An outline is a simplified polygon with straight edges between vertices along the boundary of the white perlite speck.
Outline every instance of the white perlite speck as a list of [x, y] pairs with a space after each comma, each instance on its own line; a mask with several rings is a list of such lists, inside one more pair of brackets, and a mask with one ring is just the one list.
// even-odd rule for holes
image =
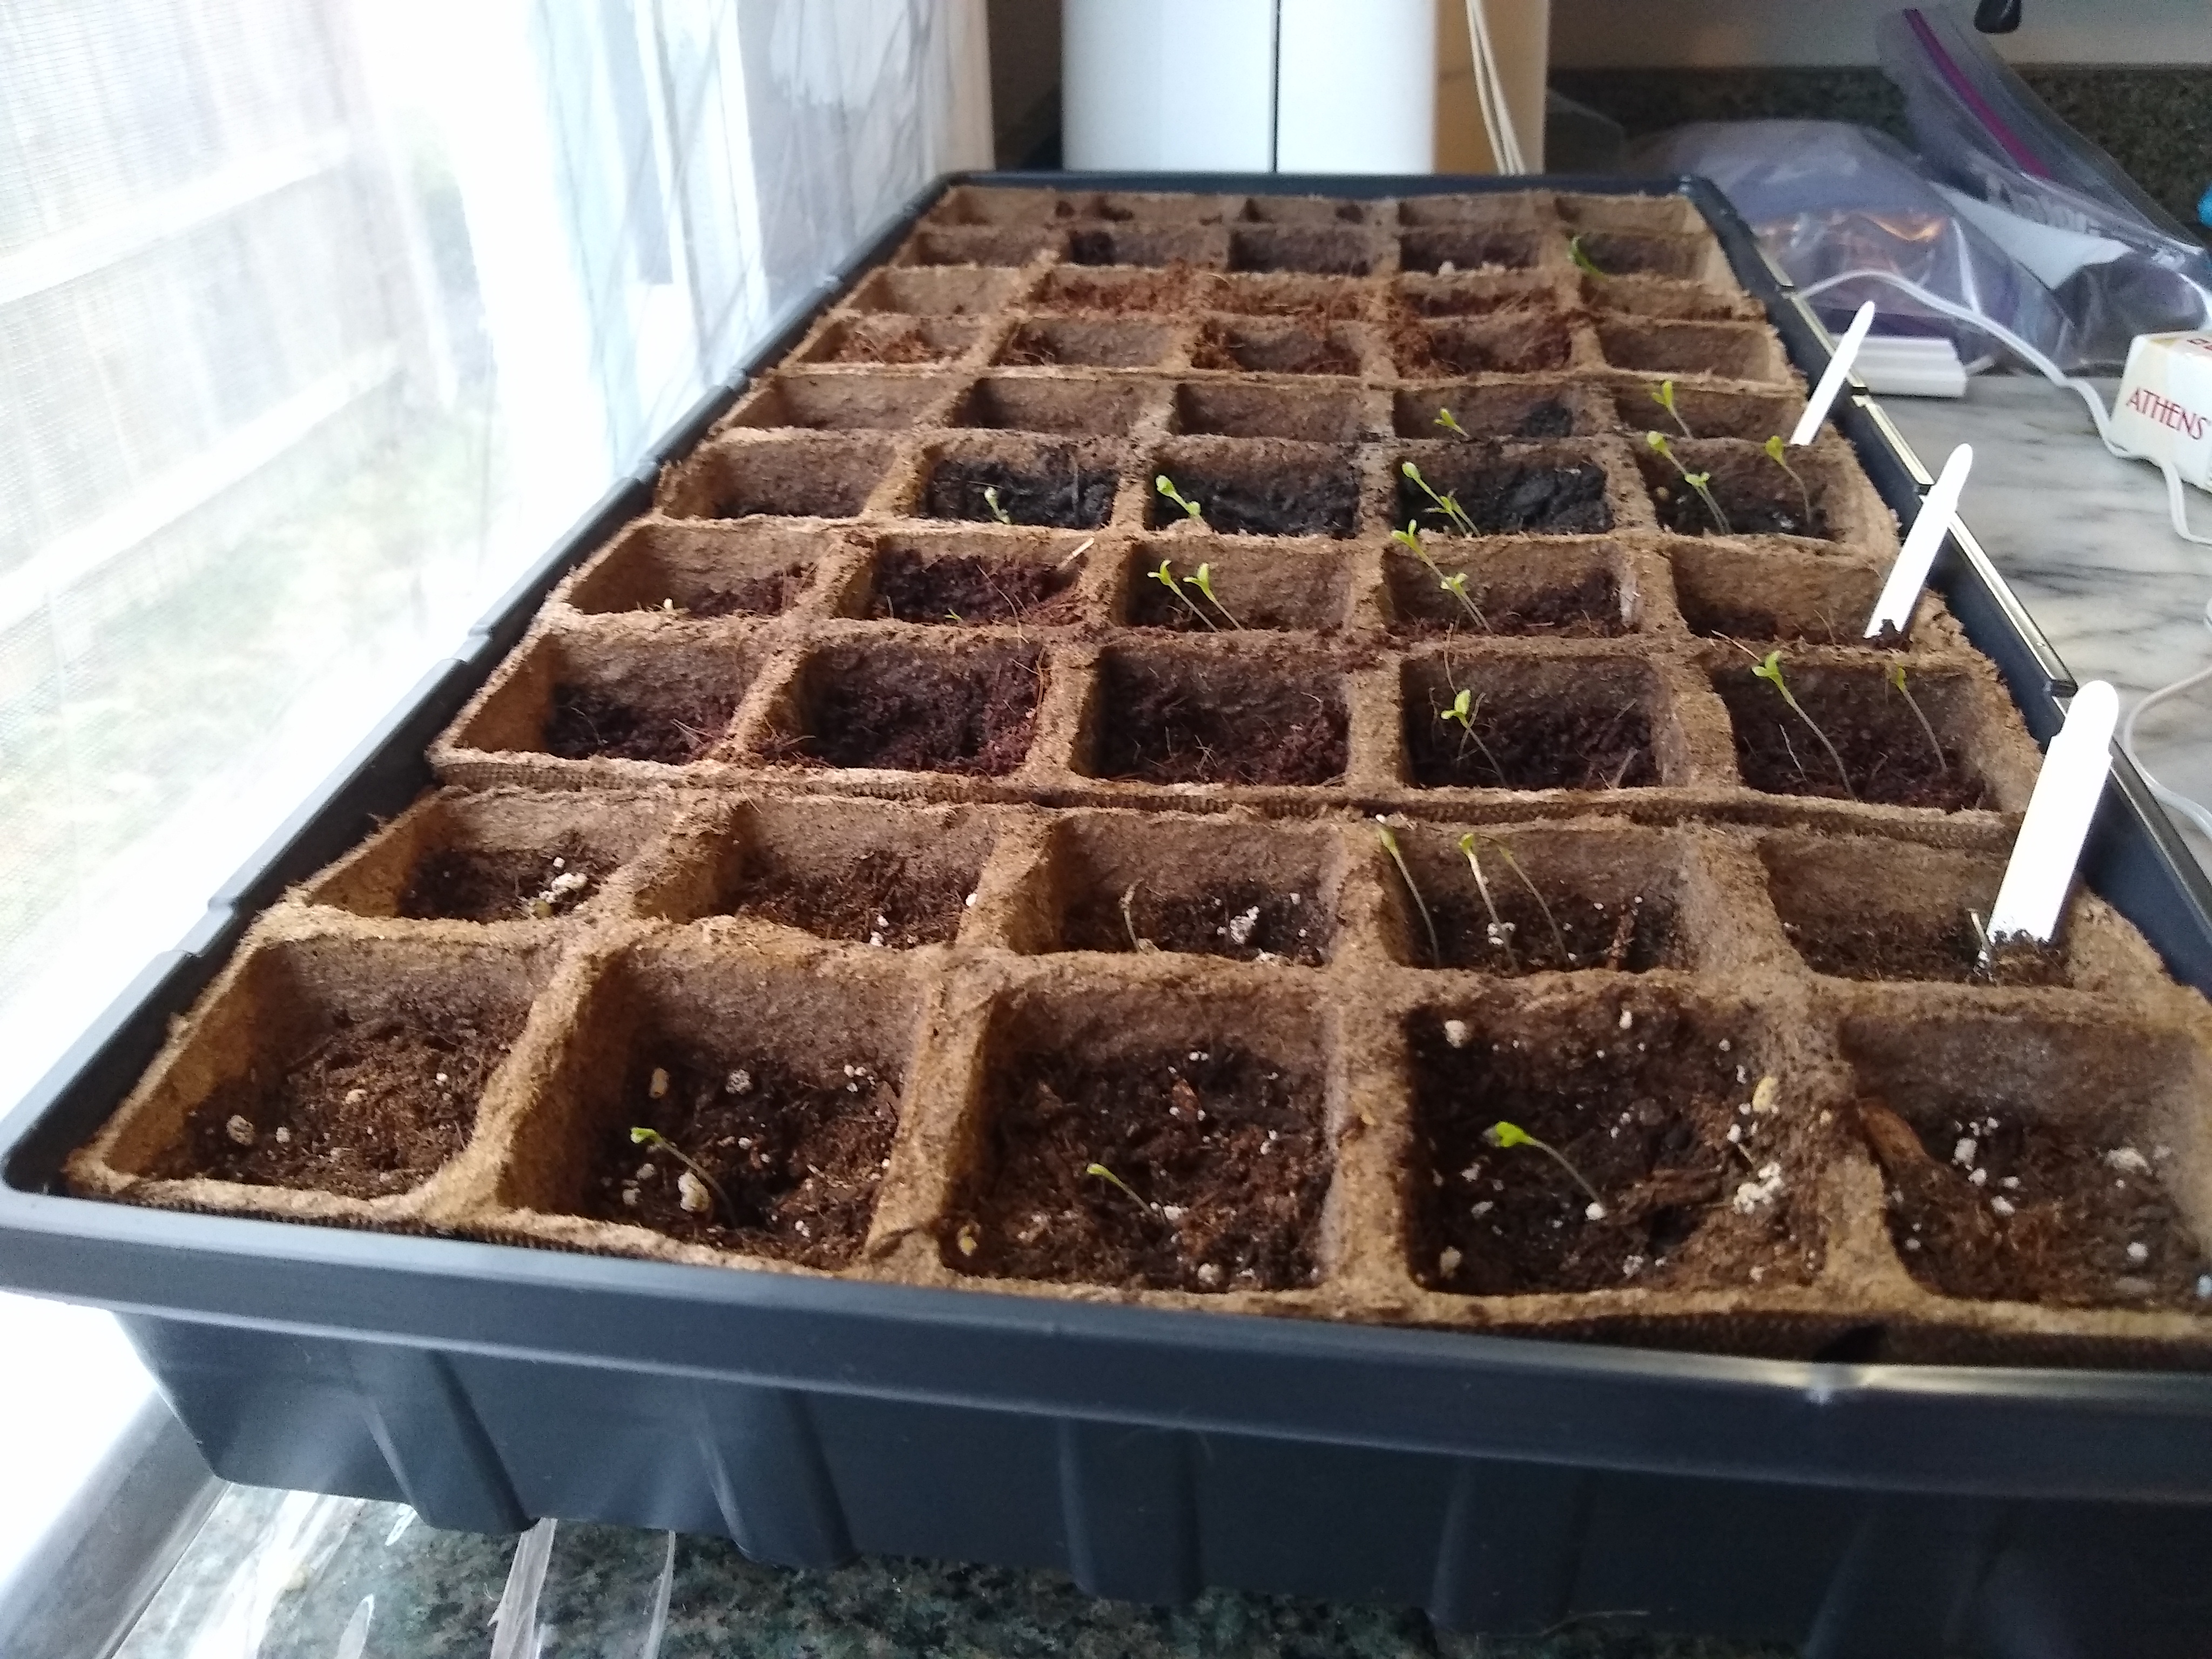
[[1471, 1214], [1479, 1218], [1487, 1213], [1494, 1208], [1494, 1201], [1486, 1200], [1476, 1202], [1472, 1207]]
[[1584, 1212], [1586, 1219], [1594, 1222], [1604, 1219], [1607, 1212], [1606, 1207], [1602, 1203], [1593, 1201], [1585, 1207]]
[[2001, 1196], [1991, 1199], [1990, 1206], [1993, 1212], [2001, 1217], [2008, 1217], [2015, 1213], [2015, 1206], [2008, 1200]]
[[1620, 1012], [1617, 1028], [1624, 1032], [1632, 1029], [1634, 1017], [1632, 1011], [1626, 1007], [1623, 1007]]
[[1240, 947], [1248, 945], [1260, 921], [1261, 910], [1257, 905], [1234, 917], [1227, 923], [1224, 931], [1231, 943]]
[[665, 1068], [655, 1066], [652, 1071], [648, 1085], [648, 1096], [654, 1100], [666, 1097], [670, 1085], [670, 1077]]
[[228, 1119], [224, 1126], [227, 1137], [235, 1144], [243, 1146], [252, 1146], [257, 1138], [257, 1132], [252, 1121], [241, 1115], [234, 1115]]
[[1438, 1263], [1438, 1277], [1449, 1279], [1456, 1273], [1463, 1259], [1462, 1253], [1455, 1248], [1447, 1247], [1440, 1254]]
[[753, 1079], [749, 1071], [740, 1068], [731, 1071], [726, 1077], [723, 1084], [726, 1093], [743, 1094], [750, 1091], [753, 1085]]
[[692, 1171], [686, 1170], [678, 1175], [678, 1184], [680, 1206], [688, 1213], [703, 1213], [710, 1208], [711, 1196], [704, 1182]]
[[1471, 1037], [1470, 1028], [1466, 1021], [1455, 1018], [1445, 1020], [1443, 1027], [1444, 1036], [1449, 1045], [1455, 1049], [1466, 1047]]
[[1955, 1143], [1952, 1161], [1963, 1167], [1972, 1167], [1978, 1150], [1978, 1140], [1972, 1137], [1961, 1137]]
[[1222, 1276], [1220, 1268], [1215, 1264], [1210, 1262], [1200, 1264], [1196, 1270], [1195, 1277], [1201, 1285], [1209, 1288], [1216, 1287], [1220, 1284]]
[[2148, 1246], [2140, 1242], [2131, 1242], [2127, 1245], [2125, 1254], [2130, 1262], [2139, 1265], [2148, 1261], [2149, 1252]]
[[1747, 1215], [1753, 1214], [1774, 1200], [1784, 1185], [1781, 1167], [1778, 1163], [1770, 1162], [1759, 1169], [1757, 1179], [1739, 1183], [1731, 1203], [1736, 1212]]
[[2110, 1150], [2104, 1154], [2104, 1162], [2112, 1170], [2124, 1173], [2148, 1176], [2152, 1173], [2150, 1163], [2137, 1151], [2130, 1146], [2123, 1146]]

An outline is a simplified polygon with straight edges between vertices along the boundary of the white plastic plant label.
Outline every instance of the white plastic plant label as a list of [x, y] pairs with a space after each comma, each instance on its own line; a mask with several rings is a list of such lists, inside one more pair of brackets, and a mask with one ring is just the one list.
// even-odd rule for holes
[[2133, 341], [2110, 422], [2113, 441], [2152, 461], [2170, 463], [2184, 479], [2212, 492], [2212, 333], [2183, 332], [2140, 336]]
[[2021, 935], [2047, 945], [2053, 938], [2108, 773], [2110, 741], [2118, 714], [2118, 696], [2109, 682], [2090, 681], [2081, 686], [2069, 704], [2063, 728], [2051, 741], [1990, 917], [1987, 932], [1992, 944]]
[[1886, 627], [1893, 627], [1902, 635], [1945, 538], [1956, 520], [1956, 509], [1974, 459], [1971, 445], [1956, 446], [1929, 492], [1911, 527], [1864, 630], [1864, 638], [1879, 638]]

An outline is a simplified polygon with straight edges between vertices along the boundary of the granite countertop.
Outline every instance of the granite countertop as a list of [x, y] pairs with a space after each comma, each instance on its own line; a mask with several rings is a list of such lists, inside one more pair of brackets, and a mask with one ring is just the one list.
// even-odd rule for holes
[[[1067, 1656], [1074, 1659], [1753, 1659], [1790, 1650], [1651, 1632], [1634, 1613], [1602, 1616], [1537, 1636], [1476, 1638], [1436, 1630], [1419, 1610], [1365, 1607], [1216, 1590], [1184, 1608], [1162, 1609], [1086, 1597], [1063, 1574], [872, 1558], [830, 1572], [795, 1571], [751, 1564], [728, 1541], [572, 1522], [555, 1528], [532, 1634], [512, 1652], [554, 1659], [751, 1659], [756, 1656]], [[2110, 678], [2129, 701], [2212, 659], [2212, 636], [2199, 619], [2212, 582], [2212, 559], [2172, 536], [2158, 475], [2104, 452], [2077, 400], [2036, 378], [1983, 377], [1960, 403], [1888, 399], [1887, 408], [1931, 471], [1960, 441], [1977, 448], [1963, 514], [2078, 678]], [[437, 1659], [493, 1652], [493, 1620], [519, 1549], [515, 1539], [436, 1531], [400, 1506], [232, 1487], [121, 1650], [122, 1659]], [[2176, 786], [2212, 799], [2212, 743], [2198, 706], [2146, 726], [2146, 758]], [[655, 1613], [665, 1573], [668, 1599], [657, 1639]]]

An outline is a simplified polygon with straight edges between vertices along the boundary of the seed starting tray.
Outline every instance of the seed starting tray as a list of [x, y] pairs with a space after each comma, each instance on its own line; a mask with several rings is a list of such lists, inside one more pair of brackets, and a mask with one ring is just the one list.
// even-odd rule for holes
[[[1915, 1522], [1816, 1488], [2203, 1501], [2212, 1488], [2203, 1246], [2212, 1213], [2204, 884], [2122, 767], [2057, 957], [2030, 984], [1974, 981], [1956, 927], [1990, 899], [2068, 681], [1963, 534], [1901, 643], [1857, 641], [1922, 475], [1862, 396], [1781, 477], [1759, 445], [1793, 421], [1825, 340], [1710, 191], [1400, 180], [997, 183], [938, 193], [673, 444], [652, 489], [623, 492], [437, 677], [377, 748], [15, 1119], [0, 1220], [13, 1281], [114, 1305], [224, 1473], [412, 1501], [432, 1519], [482, 1527], [548, 1513], [725, 1530], [769, 1559], [820, 1563], [854, 1547], [1066, 1563], [1096, 1589], [1166, 1598], [1211, 1581], [1426, 1601], [1441, 1618], [1493, 1626], [1604, 1601], [1605, 1571], [1575, 1575], [1601, 1491], [1734, 1538], [1747, 1490], [1849, 1510], [1875, 1552], [1924, 1553]], [[402, 1025], [432, 1005], [501, 1046], [457, 1154], [359, 1196], [210, 1176], [226, 1110], [356, 1023]], [[609, 1151], [668, 1091], [702, 1067], [733, 1100], [774, 1077], [810, 1091], [860, 1206], [766, 1205], [740, 1228], [667, 1156], [646, 1174]], [[1916, 1616], [1850, 1592], [1837, 1550], [1800, 1539], [1803, 1583], [1772, 1590], [1765, 1626], [1802, 1638], [1808, 1607], [1911, 1649]], [[1154, 1089], [1178, 1118], [1241, 1079], [1251, 1094], [1158, 1157], [1073, 1094], [1087, 1076]], [[1398, 1497], [1371, 1552], [1256, 1497], [1292, 1472]], [[1479, 1133], [1509, 1115], [1600, 1170], [1626, 1130], [1632, 1194], [1583, 1211], [1580, 1172]], [[1510, 1488], [1533, 1507], [1542, 1571], [1498, 1575], [1501, 1540], [1467, 1508]], [[1949, 1254], [2008, 1220], [2044, 1240], [2000, 1290]], [[423, 902], [426, 870], [520, 869], [522, 902]], [[1750, 668], [1779, 647], [1793, 692], [1844, 739], [1826, 760]], [[1681, 473], [1777, 530], [1722, 534]], [[2021, 1437], [2043, 1420], [2105, 1431], [2095, 1457]], [[1404, 464], [1468, 508], [1473, 536], [1448, 535]], [[1226, 1214], [1192, 1182], [1193, 1156], [1238, 1172]], [[1662, 375], [1692, 436], [1654, 451]], [[1910, 1445], [1834, 1428], [1843, 1396]], [[833, 915], [855, 870], [887, 873], [876, 901]], [[1723, 1613], [1672, 1584], [1644, 1595], [1708, 1624]], [[1119, 1265], [1055, 1263], [1056, 1229]], [[424, 744], [439, 788], [360, 839], [420, 785]], [[1433, 572], [1389, 538], [1419, 515]], [[1868, 966], [1870, 931], [1921, 965]]]

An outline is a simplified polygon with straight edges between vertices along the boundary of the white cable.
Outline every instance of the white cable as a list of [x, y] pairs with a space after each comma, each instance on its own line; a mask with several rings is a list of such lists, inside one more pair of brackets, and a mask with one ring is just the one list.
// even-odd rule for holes
[[1483, 0], [1467, 0], [1466, 7], [1476, 93], [1494, 158], [1500, 173], [1520, 174], [1528, 170], [1497, 62]]
[[[2186, 542], [2212, 546], [2212, 537], [2193, 532], [2188, 526], [2184, 479], [2168, 459], [2144, 455], [2113, 440], [2109, 414], [2097, 389], [2086, 380], [2065, 375], [2054, 362], [2025, 340], [1978, 311], [1937, 295], [1894, 272], [1863, 269], [1826, 278], [1799, 290], [1808, 300], [1829, 289], [1853, 280], [1872, 280], [1895, 287], [1929, 308], [1986, 332], [2055, 384], [2080, 395], [2108, 453], [2123, 459], [2151, 460], [2164, 475], [2172, 529]], [[2212, 809], [2160, 783], [2135, 750], [2136, 720], [2149, 708], [2212, 679], [2210, 665], [2143, 696], [2127, 713], [2118, 731], [2118, 744], [2157, 799], [2212, 837]], [[2212, 628], [2212, 601], [2208, 601], [2203, 619]]]

